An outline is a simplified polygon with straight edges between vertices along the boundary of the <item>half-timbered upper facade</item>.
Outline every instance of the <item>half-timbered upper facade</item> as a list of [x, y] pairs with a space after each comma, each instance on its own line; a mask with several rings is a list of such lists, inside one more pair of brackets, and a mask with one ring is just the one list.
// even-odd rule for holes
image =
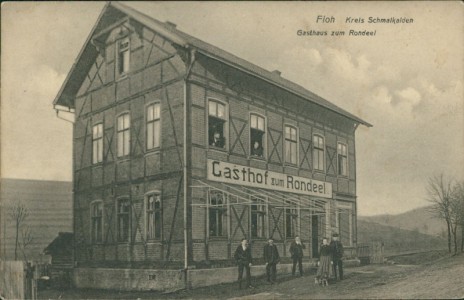
[[110, 266], [146, 264], [147, 260], [154, 266], [176, 261], [188, 264], [231, 260], [234, 248], [244, 236], [250, 239], [256, 256], [261, 257], [261, 250], [266, 238], [273, 236], [282, 256], [289, 256], [288, 247], [297, 234], [307, 246], [306, 256], [315, 256], [321, 237], [337, 232], [348, 249], [356, 245], [356, 179], [355, 130], [359, 124], [369, 124], [305, 89], [283, 78], [278, 71], [270, 72], [182, 32], [173, 24], [160, 22], [119, 3], [109, 3], [103, 10], [54, 102], [56, 110], [68, 109], [75, 114], [73, 141], [75, 259], [78, 265]]

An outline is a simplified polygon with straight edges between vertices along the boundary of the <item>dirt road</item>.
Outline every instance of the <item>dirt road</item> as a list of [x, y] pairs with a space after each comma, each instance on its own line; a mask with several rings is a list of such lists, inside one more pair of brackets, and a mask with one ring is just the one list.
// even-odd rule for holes
[[[39, 293], [39, 298], [56, 299], [61, 295], [61, 299], [185, 299], [204, 299], [208, 298], [221, 299], [435, 299], [464, 298], [464, 254], [453, 257], [446, 256], [437, 259], [437, 255], [428, 254], [396, 258], [397, 264], [371, 265], [345, 269], [345, 279], [327, 287], [315, 285], [313, 275], [301, 277], [292, 277], [286, 274], [279, 274], [279, 283], [270, 286], [262, 279], [258, 279], [253, 282], [256, 288], [243, 290], [237, 290], [237, 284], [228, 284], [166, 294], [143, 292], [129, 292], [82, 290], [71, 290], [63, 292], [49, 290]], [[421, 263], [414, 265], [407, 263]]]
[[357, 268], [347, 269], [347, 275], [345, 279], [327, 287], [316, 286], [307, 278], [301, 278], [286, 282], [280, 285], [269, 287], [267, 291], [244, 297], [240, 299], [293, 299], [297, 298], [304, 299], [409, 299], [437, 299], [464, 298], [464, 254], [456, 257], [446, 257], [433, 262], [427, 262], [421, 265], [406, 265], [402, 264], [386, 265], [373, 265]]

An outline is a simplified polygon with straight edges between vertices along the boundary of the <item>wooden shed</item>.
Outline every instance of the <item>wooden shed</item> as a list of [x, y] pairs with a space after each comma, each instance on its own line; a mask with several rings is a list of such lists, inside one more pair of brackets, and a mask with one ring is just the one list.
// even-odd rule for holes
[[67, 286], [71, 284], [73, 267], [73, 247], [74, 249], [73, 240], [73, 233], [69, 232], [60, 232], [58, 236], [44, 249], [44, 253], [51, 256], [51, 265], [49, 269], [49, 273], [51, 282], [55, 285], [60, 286]]

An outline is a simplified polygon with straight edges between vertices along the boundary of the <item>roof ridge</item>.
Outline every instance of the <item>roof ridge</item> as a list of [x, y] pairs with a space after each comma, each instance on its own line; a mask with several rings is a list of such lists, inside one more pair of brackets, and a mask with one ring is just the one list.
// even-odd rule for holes
[[[243, 68], [247, 69], [256, 76], [264, 77], [269, 82], [282, 88], [282, 85], [293, 93], [314, 103], [336, 112], [352, 119], [369, 127], [373, 126], [372, 125], [331, 102], [313, 92], [301, 85], [288, 79], [274, 73], [254, 63], [249, 61], [219, 47], [204, 41], [174, 27], [170, 26], [164, 22], [160, 21], [137, 10], [119, 2], [114, 2], [115, 6], [120, 6], [131, 11], [134, 15], [141, 15], [146, 18], [157, 23], [173, 34], [177, 35], [189, 45], [199, 49], [201, 52], [205, 52], [216, 57], [216, 59], [226, 60]], [[228, 59], [213, 52], [222, 52], [231, 57]], [[257, 74], [251, 68], [255, 68], [263, 74]], [[208, 51], [204, 46], [211, 49], [217, 51]], [[231, 58], [238, 62], [231, 61]], [[295, 90], [300, 88], [300, 91]]]
[[[274, 73], [260, 66], [238, 56], [232, 53], [195, 37], [176, 28], [158, 20], [122, 3], [109, 1], [104, 7], [91, 33], [94, 34], [95, 29], [103, 16], [109, 7], [116, 9], [151, 29], [159, 33], [172, 42], [186, 48], [193, 47], [204, 55], [222, 62], [285, 90], [298, 96], [310, 102], [330, 110], [366, 126], [371, 127], [372, 125], [311, 91], [301, 85]], [[59, 106], [61, 102], [66, 103], [66, 96], [64, 91], [68, 85], [73, 85], [68, 81], [75, 68], [74, 64], [53, 104]], [[76, 62], [80, 60], [83, 50], [82, 50]], [[73, 87], [69, 87], [70, 90], [65, 92], [73, 92]], [[84, 45], [84, 50], [89, 45]], [[74, 104], [68, 104], [70, 108]]]

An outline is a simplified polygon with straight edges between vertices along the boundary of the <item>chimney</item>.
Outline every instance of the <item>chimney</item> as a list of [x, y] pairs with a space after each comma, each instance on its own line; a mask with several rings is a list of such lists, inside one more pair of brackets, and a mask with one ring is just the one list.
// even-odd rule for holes
[[281, 76], [281, 71], [277, 70], [272, 71], [273, 74], [277, 74], [275, 75]]
[[165, 23], [168, 27], [175, 28], [176, 28], [177, 25], [175, 23], [168, 21], [165, 22]]

